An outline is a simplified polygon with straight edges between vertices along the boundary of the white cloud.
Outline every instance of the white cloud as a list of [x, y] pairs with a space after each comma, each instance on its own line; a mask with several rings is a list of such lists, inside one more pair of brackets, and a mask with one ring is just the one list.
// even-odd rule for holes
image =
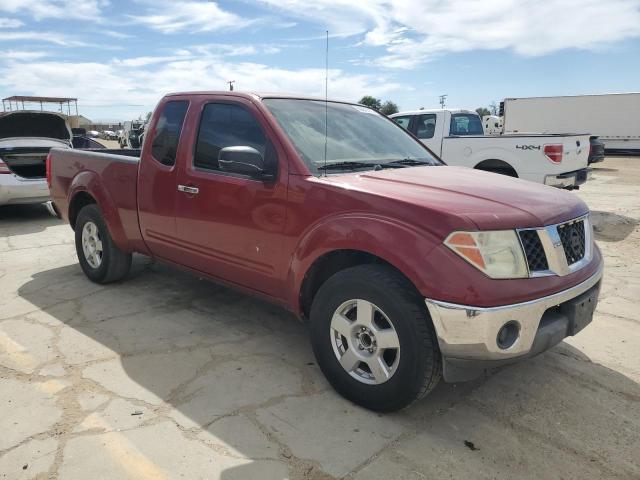
[[144, 1], [149, 4], [147, 14], [129, 17], [140, 24], [167, 34], [182, 32], [192, 33], [197, 32], [208, 32], [242, 28], [252, 24], [252, 20], [246, 19], [220, 8], [217, 3], [209, 1], [157, 0], [159, 1]]
[[81, 46], [88, 46], [88, 44], [75, 38], [60, 33], [48, 31], [14, 31], [6, 32], [0, 32], [0, 41], [30, 41], [50, 43], [62, 46], [70, 47]]
[[[117, 59], [106, 63], [90, 62], [76, 63], [57, 61], [35, 61], [19, 64], [12, 60], [0, 61], [0, 90], [18, 93], [78, 97], [81, 111], [91, 117], [100, 118], [125, 118], [150, 111], [164, 94], [175, 91], [206, 90], [227, 90], [227, 80], [236, 80], [236, 89], [246, 91], [294, 92], [320, 96], [324, 95], [324, 70], [312, 68], [293, 69], [275, 68], [261, 63], [241, 62], [232, 62], [222, 57], [190, 57], [186, 58], [166, 57], [149, 57], [142, 59]], [[339, 69], [334, 69], [330, 71], [329, 95], [354, 101], [365, 92], [378, 96], [384, 96], [391, 92], [406, 88], [399, 84], [390, 82], [383, 76], [360, 74], [351, 75]]]
[[253, 0], [295, 17], [307, 19], [337, 34], [363, 34], [365, 45], [386, 48], [386, 54], [370, 63], [395, 68], [411, 68], [443, 53], [488, 49], [508, 49], [522, 55], [542, 55], [569, 48], [597, 50], [622, 40], [640, 36], [640, 5], [637, 0], [547, 0], [543, 2], [532, 2], [528, 0], [444, 0], [360, 0], [356, 2], [344, 0]]
[[0, 10], [5, 12], [29, 15], [37, 20], [41, 20], [45, 18], [62, 18], [66, 19], [71, 18], [87, 20], [98, 20], [102, 9], [111, 3], [107, 0], [84, 0], [80, 1], [74, 0], [0, 0]]
[[133, 35], [127, 34], [120, 32], [112, 30], [99, 30], [96, 32], [113, 38], [120, 39], [124, 39], [133, 38]]
[[0, 58], [6, 60], [23, 61], [27, 61], [41, 58], [45, 57], [48, 53], [41, 51], [12, 50], [7, 50], [5, 51], [0, 51]]
[[0, 28], [18, 28], [24, 25], [21, 21], [16, 19], [10, 18], [0, 17]]

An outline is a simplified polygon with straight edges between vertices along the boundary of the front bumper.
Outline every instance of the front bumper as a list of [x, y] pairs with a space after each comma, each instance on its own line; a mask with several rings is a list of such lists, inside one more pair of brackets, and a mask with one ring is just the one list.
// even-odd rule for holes
[[555, 175], [546, 175], [543, 184], [559, 188], [574, 188], [585, 183], [592, 175], [592, 170], [588, 168], [578, 170]]
[[0, 174], [0, 205], [13, 204], [25, 204], [42, 203], [48, 201], [50, 197], [48, 186], [45, 178], [29, 179], [18, 176], [14, 174]]
[[[597, 272], [585, 281], [571, 288], [543, 298], [517, 304], [486, 308], [454, 304], [429, 299], [425, 300], [437, 334], [440, 350], [443, 356], [444, 374], [445, 380], [454, 382], [475, 378], [485, 370], [536, 355], [550, 348], [568, 336], [573, 335], [590, 322], [596, 306], [603, 270], [602, 264]], [[517, 326], [517, 339], [507, 348], [501, 348], [498, 343], [499, 332], [508, 322]], [[575, 312], [576, 307], [586, 309], [577, 323]]]

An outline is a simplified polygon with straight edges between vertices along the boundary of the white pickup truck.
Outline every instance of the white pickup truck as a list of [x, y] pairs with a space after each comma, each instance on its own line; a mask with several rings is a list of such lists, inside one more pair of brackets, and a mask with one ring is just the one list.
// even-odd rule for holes
[[425, 145], [448, 164], [469, 167], [503, 174], [561, 188], [574, 189], [586, 182], [589, 172], [587, 167], [590, 147], [590, 134], [505, 134], [497, 136], [485, 135], [480, 117], [475, 112], [458, 109], [439, 109], [402, 112], [390, 116], [394, 121], [414, 135]]

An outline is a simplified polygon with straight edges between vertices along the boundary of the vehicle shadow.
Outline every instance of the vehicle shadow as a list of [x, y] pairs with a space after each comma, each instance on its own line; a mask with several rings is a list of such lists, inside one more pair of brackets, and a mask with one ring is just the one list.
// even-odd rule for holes
[[[64, 323], [56, 348], [64, 355], [64, 345], [73, 344], [73, 353], [84, 357], [75, 368], [82, 368], [83, 379], [108, 394], [138, 399], [152, 411], [164, 413], [183, 428], [203, 430], [208, 442], [234, 451], [247, 462], [222, 469], [221, 476], [224, 480], [255, 478], [328, 478], [322, 466], [338, 462], [331, 474], [339, 477], [367, 461], [403, 432], [460, 445], [468, 438], [480, 443], [487, 428], [505, 442], [517, 442], [524, 455], [545, 455], [546, 444], [590, 458], [589, 468], [601, 468], [606, 461], [628, 462], [635, 444], [620, 446], [620, 432], [639, 427], [637, 419], [626, 425], [640, 403], [640, 389], [634, 381], [605, 367], [592, 363], [579, 351], [565, 343], [536, 358], [464, 384], [442, 384], [426, 398], [400, 413], [378, 415], [350, 405], [332, 390], [315, 364], [305, 327], [284, 309], [138, 256], [130, 277], [123, 282], [102, 287], [88, 282], [77, 264], [41, 271], [19, 288], [19, 296]], [[221, 422], [245, 420], [250, 436], [242, 436]], [[518, 427], [535, 440], [512, 439], [509, 432]], [[285, 464], [296, 472], [274, 473], [267, 466]], [[486, 424], [476, 424], [464, 416], [478, 410]], [[352, 452], [354, 436], [372, 445]], [[585, 431], [585, 419], [597, 424], [598, 430]], [[344, 460], [323, 457], [343, 452]], [[276, 448], [255, 446], [263, 440]], [[485, 455], [491, 455], [490, 446], [482, 446]], [[574, 439], [588, 437], [584, 445]], [[427, 454], [430, 447], [417, 444]]]
[[10, 205], [0, 206], [0, 236], [10, 236], [25, 235], [40, 232], [51, 226], [61, 224], [62, 220], [52, 216], [43, 204], [32, 204], [28, 205]]
[[594, 173], [612, 173], [617, 172], [620, 170], [618, 168], [604, 167], [600, 166], [598, 167], [594, 166], [590, 167], [594, 170]]
[[627, 238], [633, 232], [640, 222], [634, 218], [605, 211], [591, 210], [591, 220], [593, 224], [595, 238], [597, 241], [612, 242], [619, 242]]

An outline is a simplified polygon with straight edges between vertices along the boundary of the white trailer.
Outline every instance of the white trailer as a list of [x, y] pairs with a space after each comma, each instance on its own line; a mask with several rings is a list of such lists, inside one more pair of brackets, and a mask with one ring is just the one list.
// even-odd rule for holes
[[609, 94], [521, 98], [506, 98], [501, 104], [500, 113], [503, 118], [503, 129], [505, 133], [549, 133], [568, 132], [587, 133], [597, 136], [604, 142], [606, 154], [640, 154], [640, 93], [615, 93]]

